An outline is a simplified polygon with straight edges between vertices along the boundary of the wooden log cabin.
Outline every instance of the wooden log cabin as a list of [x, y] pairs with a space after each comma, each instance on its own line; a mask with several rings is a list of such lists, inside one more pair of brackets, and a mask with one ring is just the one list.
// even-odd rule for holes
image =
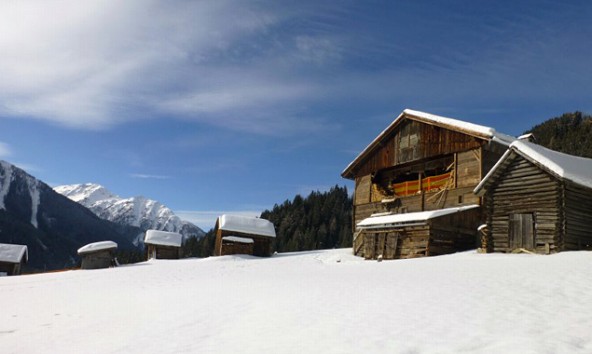
[[[232, 215], [222, 215], [217, 219], [214, 231], [216, 236], [214, 253], [217, 256], [233, 254], [250, 254], [255, 256], [266, 257], [271, 256], [272, 250], [272, 243], [276, 236], [274, 225], [269, 221], [261, 218]], [[252, 243], [247, 241], [252, 239]]]
[[115, 253], [116, 253], [118, 245], [112, 241], [101, 241], [88, 244], [78, 249], [77, 253], [81, 258], [81, 269], [95, 269], [108, 268], [116, 265]]
[[[368, 259], [410, 258], [448, 253], [475, 246], [477, 242], [476, 228], [482, 222], [481, 201], [472, 191], [507, 149], [514, 138], [497, 132], [492, 128], [412, 110], [406, 109], [353, 160], [342, 173], [342, 177], [355, 181], [353, 214], [354, 228], [353, 253]], [[377, 225], [372, 218], [396, 214], [407, 214], [405, 223]], [[447, 210], [446, 214], [433, 218], [425, 218], [423, 211]]]
[[170, 232], [155, 230], [147, 230], [146, 233], [144, 242], [145, 246], [146, 258], [147, 260], [152, 258], [157, 259], [179, 259], [181, 254], [181, 247], [183, 238], [181, 234], [174, 232]]
[[28, 261], [28, 249], [26, 245], [10, 244], [0, 244], [0, 276], [7, 276], [20, 275], [23, 267]]
[[486, 238], [483, 247], [489, 251], [500, 252], [527, 251], [539, 253], [552, 253], [567, 250], [591, 249], [592, 245], [592, 171], [592, 159], [583, 158], [560, 153], [526, 141], [518, 140], [511, 144], [508, 150], [475, 189], [475, 193], [485, 197], [486, 221]]

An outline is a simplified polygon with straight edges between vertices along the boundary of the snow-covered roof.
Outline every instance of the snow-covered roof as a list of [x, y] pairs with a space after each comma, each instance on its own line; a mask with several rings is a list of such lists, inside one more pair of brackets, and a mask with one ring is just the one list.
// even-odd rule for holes
[[248, 243], [254, 243], [254, 240], [250, 238], [234, 236], [226, 236], [221, 239], [223, 240], [233, 242], [250, 244]]
[[144, 243], [149, 244], [165, 246], [181, 247], [183, 238], [181, 234], [174, 232], [169, 232], [157, 230], [147, 230]]
[[403, 119], [407, 118], [452, 130], [457, 131], [491, 141], [495, 141], [504, 145], [509, 146], [515, 139], [514, 137], [498, 132], [493, 128], [463, 121], [452, 118], [444, 117], [424, 112], [409, 109], [405, 109], [396, 119], [373, 140], [342, 172], [342, 176], [345, 177], [349, 174], [352, 168], [356, 165], [381, 143], [379, 142], [395, 128]]
[[575, 156], [555, 151], [533, 143], [523, 140], [516, 140], [511, 144], [509, 148], [495, 165], [481, 181], [473, 191], [478, 194], [483, 188], [487, 184], [513, 152], [518, 154], [556, 177], [571, 181], [577, 184], [588, 188], [592, 188], [592, 159]]
[[231, 215], [225, 215], [219, 216], [218, 221], [219, 229], [227, 231], [232, 231], [247, 234], [271, 237], [276, 237], [274, 226], [270, 221], [261, 218]]
[[26, 261], [28, 261], [28, 249], [26, 245], [10, 244], [0, 244], [0, 262], [13, 263], [20, 263], [24, 255]]
[[428, 220], [439, 217], [464, 211], [479, 207], [479, 205], [469, 205], [466, 206], [429, 211], [415, 212], [411, 213], [395, 214], [371, 217], [364, 219], [357, 224], [358, 227], [364, 229], [378, 228], [417, 225], [424, 225]]
[[118, 246], [116, 242], [110, 241], [99, 241], [101, 242], [96, 242], [88, 244], [78, 249], [77, 253], [80, 255], [93, 252], [112, 249], [117, 249]]

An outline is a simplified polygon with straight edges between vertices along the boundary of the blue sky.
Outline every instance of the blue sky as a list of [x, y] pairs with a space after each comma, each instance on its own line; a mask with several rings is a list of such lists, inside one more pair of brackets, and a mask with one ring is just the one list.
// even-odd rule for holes
[[181, 216], [208, 230], [221, 212], [256, 214], [286, 200], [338, 184], [353, 187], [339, 175], [351, 160], [406, 107], [489, 126], [516, 136], [535, 124], [568, 111], [592, 112], [592, 25], [592, 3], [585, 1], [328, 1], [0, 1], [0, 158], [16, 164], [51, 185], [97, 182], [123, 197], [141, 195], [161, 201]]

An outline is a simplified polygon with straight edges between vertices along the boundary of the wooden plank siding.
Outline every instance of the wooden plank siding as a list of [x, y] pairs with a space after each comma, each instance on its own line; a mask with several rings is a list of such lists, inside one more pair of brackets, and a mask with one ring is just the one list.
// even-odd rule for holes
[[[516, 243], [512, 244], [511, 240], [512, 230], [511, 219], [516, 219], [518, 214], [532, 214], [534, 225], [534, 244], [531, 250], [540, 253], [546, 253], [549, 248], [552, 252], [562, 248], [562, 239], [563, 217], [560, 211], [562, 202], [562, 187], [559, 181], [554, 177], [520, 156], [516, 156], [508, 164], [504, 170], [503, 177], [488, 189], [485, 195], [486, 201], [487, 219], [489, 226], [489, 235], [494, 252], [510, 252], [518, 247]], [[521, 245], [528, 249], [529, 245]]]
[[[409, 162], [451, 154], [481, 147], [483, 144], [484, 140], [462, 133], [411, 120], [406, 120], [395, 130], [381, 142], [380, 146], [359, 165], [354, 172], [356, 176], [370, 175], [383, 169]], [[417, 130], [419, 136], [414, 146], [410, 148], [415, 150], [415, 153], [410, 155], [404, 152], [405, 148], [401, 148], [401, 133], [405, 128], [406, 125], [410, 125], [412, 130]]]
[[583, 187], [567, 181], [564, 184], [564, 199], [565, 231], [564, 250], [592, 249], [592, 189]]

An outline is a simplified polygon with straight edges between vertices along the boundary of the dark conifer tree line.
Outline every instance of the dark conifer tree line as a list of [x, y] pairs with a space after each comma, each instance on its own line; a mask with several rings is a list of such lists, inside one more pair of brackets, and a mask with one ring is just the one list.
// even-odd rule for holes
[[562, 152], [573, 155], [592, 158], [592, 116], [583, 114], [577, 111], [572, 113], [565, 113], [559, 117], [555, 117], [533, 127], [528, 132], [533, 133], [537, 144], [541, 145], [553, 150]]
[[[276, 231], [275, 250], [279, 252], [285, 252], [350, 247], [352, 242], [352, 201], [348, 194], [347, 188], [336, 185], [327, 192], [312, 192], [305, 198], [297, 194], [293, 200], [287, 200], [280, 205], [276, 205], [270, 210], [265, 210], [260, 217], [273, 223]], [[202, 239], [189, 238], [184, 244], [182, 252], [184, 257], [207, 257], [213, 255], [215, 237], [214, 230], [210, 229]]]
[[292, 201], [287, 200], [280, 205], [276, 205], [270, 210], [262, 212], [261, 217], [270, 221], [276, 226], [276, 240], [275, 247], [278, 252], [285, 252], [350, 247], [352, 242], [352, 201], [348, 194], [347, 188], [336, 185], [327, 192], [311, 192], [305, 199], [298, 194]]

